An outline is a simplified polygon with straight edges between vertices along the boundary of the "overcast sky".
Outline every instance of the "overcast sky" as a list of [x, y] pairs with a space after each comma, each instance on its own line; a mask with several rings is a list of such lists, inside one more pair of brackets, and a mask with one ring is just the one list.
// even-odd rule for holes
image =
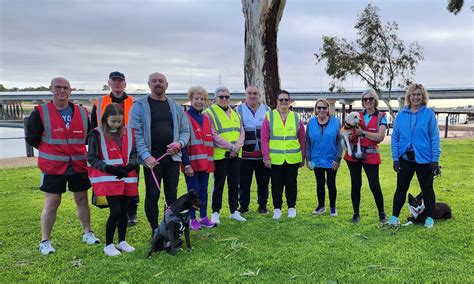
[[[52, 77], [63, 76], [71, 81], [72, 87], [99, 91], [107, 81], [109, 72], [117, 70], [126, 74], [128, 90], [147, 89], [148, 74], [158, 71], [168, 76], [169, 90], [186, 90], [191, 85], [202, 85], [212, 92], [220, 82], [232, 90], [243, 90], [244, 19], [240, 0], [71, 0], [0, 0], [0, 83], [7, 87], [48, 86]], [[474, 86], [473, 62], [474, 52], [474, 21], [471, 1], [467, 1], [461, 13], [456, 16], [446, 10], [446, 0], [391, 0], [379, 1], [345, 0], [287, 0], [278, 35], [280, 75], [282, 87], [289, 90], [327, 90], [329, 79], [321, 65], [316, 66], [313, 54], [321, 49], [321, 35], [332, 35], [352, 40], [357, 35], [353, 27], [357, 17], [369, 2], [379, 7], [382, 21], [396, 21], [399, 25], [399, 36], [408, 43], [417, 40], [424, 50], [424, 59], [418, 67], [415, 80], [428, 86]], [[366, 87], [356, 77], [348, 80], [346, 87]]]

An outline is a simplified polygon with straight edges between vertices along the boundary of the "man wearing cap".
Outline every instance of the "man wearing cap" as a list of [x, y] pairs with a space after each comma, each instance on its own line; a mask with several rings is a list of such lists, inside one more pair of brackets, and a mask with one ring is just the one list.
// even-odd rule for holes
[[[109, 74], [108, 86], [111, 88], [111, 93], [98, 98], [95, 102], [92, 109], [91, 116], [91, 125], [92, 129], [97, 128], [95, 127], [100, 126], [102, 115], [107, 105], [113, 103], [117, 103], [123, 108], [124, 112], [124, 124], [128, 126], [129, 118], [129, 113], [134, 101], [133, 97], [128, 95], [125, 93], [126, 83], [124, 74], [118, 71], [114, 71]], [[138, 196], [131, 199], [131, 203], [129, 207], [128, 214], [128, 225], [134, 225], [138, 223], [137, 214], [137, 208], [139, 200]], [[136, 169], [139, 174], [139, 164]]]
[[[166, 203], [170, 205], [177, 200], [177, 188], [179, 179], [181, 158], [181, 148], [187, 144], [190, 138], [190, 127], [188, 119], [182, 107], [166, 95], [166, 91], [168, 87], [166, 76], [157, 72], [149, 75], [148, 85], [152, 93], [136, 101], [133, 105], [130, 112], [130, 125], [134, 130], [138, 160], [144, 167], [144, 174], [146, 191], [145, 202], [145, 212], [153, 233], [158, 226], [158, 201], [161, 193], [157, 183], [161, 183], [162, 178], [164, 187], [160, 189], [164, 191]], [[158, 161], [161, 156], [163, 158]]]
[[77, 214], [83, 229], [83, 243], [92, 244], [100, 242], [91, 230], [90, 221], [90, 210], [88, 201], [87, 190], [91, 187], [87, 173], [86, 159], [87, 155], [86, 148], [86, 138], [89, 128], [88, 113], [86, 109], [69, 101], [71, 90], [69, 81], [63, 78], [53, 78], [50, 87], [53, 97], [50, 102], [35, 107], [28, 120], [25, 139], [28, 144], [38, 149], [39, 154], [38, 161], [38, 166], [42, 173], [41, 178], [40, 190], [45, 193], [45, 202], [41, 217], [41, 230], [42, 240], [39, 246], [40, 253], [45, 255], [55, 252], [50, 239], [53, 226], [55, 222], [58, 208], [61, 202], [62, 194], [66, 192], [66, 185], [73, 194], [77, 209]]

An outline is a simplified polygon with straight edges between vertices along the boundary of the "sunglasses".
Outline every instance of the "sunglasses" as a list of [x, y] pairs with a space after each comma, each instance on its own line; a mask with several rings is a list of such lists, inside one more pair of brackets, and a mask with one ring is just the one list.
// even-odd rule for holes
[[279, 102], [288, 102], [291, 100], [289, 99], [284, 98], [286, 99], [281, 98], [283, 99], [279, 99], [278, 98]]
[[221, 95], [217, 97], [220, 99], [223, 100], [225, 99], [228, 100], [230, 99], [230, 96], [227, 96]]
[[326, 106], [317, 106], [317, 109], [320, 110], [327, 110], [328, 107]]
[[370, 102], [374, 101], [374, 97], [367, 97], [362, 99], [364, 100], [362, 101], [366, 102], [370, 101]]

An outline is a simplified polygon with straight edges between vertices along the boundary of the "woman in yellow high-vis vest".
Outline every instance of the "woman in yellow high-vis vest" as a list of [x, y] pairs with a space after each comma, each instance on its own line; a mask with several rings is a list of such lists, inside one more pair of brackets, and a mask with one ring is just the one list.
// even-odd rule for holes
[[296, 218], [297, 181], [298, 169], [304, 165], [302, 152], [304, 152], [305, 131], [304, 126], [298, 114], [288, 109], [291, 102], [289, 91], [281, 90], [277, 97], [277, 107], [275, 110], [268, 112], [261, 128], [261, 136], [262, 152], [265, 166], [271, 169], [271, 184], [274, 209], [273, 219], [281, 219], [281, 213], [283, 189], [285, 191], [288, 208], [288, 218]]
[[216, 224], [220, 224], [220, 210], [222, 207], [222, 198], [224, 185], [227, 178], [229, 210], [231, 214], [230, 218], [237, 221], [247, 221], [240, 214], [238, 210], [238, 200], [240, 173], [240, 168], [242, 152], [241, 149], [244, 143], [245, 134], [240, 117], [230, 106], [230, 93], [228, 89], [224, 87], [219, 87], [214, 91], [216, 103], [207, 108], [204, 112], [211, 122], [211, 129], [214, 146], [214, 178], [212, 196], [212, 210], [211, 221]]

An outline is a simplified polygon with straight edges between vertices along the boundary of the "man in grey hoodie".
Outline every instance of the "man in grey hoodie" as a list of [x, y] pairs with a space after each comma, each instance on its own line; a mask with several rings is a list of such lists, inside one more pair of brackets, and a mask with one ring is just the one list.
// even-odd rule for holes
[[[190, 137], [190, 130], [188, 121], [182, 107], [173, 100], [166, 96], [166, 91], [168, 87], [168, 83], [166, 77], [160, 73], [153, 73], [149, 75], [148, 85], [151, 91], [150, 95], [136, 101], [135, 102], [130, 112], [130, 125], [134, 130], [138, 160], [144, 167], [144, 172], [146, 192], [145, 203], [145, 212], [153, 234], [153, 230], [158, 227], [158, 203], [160, 192], [155, 182], [151, 171], [153, 171], [159, 183], [163, 179], [165, 199], [168, 205], [177, 200], [177, 189], [179, 178], [179, 168], [181, 160], [181, 148], [185, 146], [188, 142]], [[170, 154], [158, 162], [157, 159], [165, 154]]]

